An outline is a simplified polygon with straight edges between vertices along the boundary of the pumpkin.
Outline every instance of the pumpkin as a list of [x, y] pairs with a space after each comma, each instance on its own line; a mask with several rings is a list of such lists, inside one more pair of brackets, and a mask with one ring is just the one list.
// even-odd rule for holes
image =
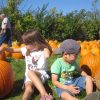
[[82, 56], [84, 56], [88, 54], [89, 52], [90, 54], [90, 50], [88, 49], [81, 49], [80, 54]]
[[12, 43], [12, 47], [15, 48], [17, 48], [22, 44], [16, 40], [17, 41], [13, 41]]
[[1, 52], [0, 55], [0, 60], [5, 60], [6, 59], [5, 52]]
[[10, 63], [9, 63], [5, 61], [0, 60], [0, 98], [2, 98], [7, 95], [9, 94], [13, 87], [14, 79], [13, 73]]
[[[22, 53], [11, 53], [11, 57], [15, 59], [22, 59], [23, 57]], [[17, 43], [15, 42], [17, 44], [13, 44], [13, 47], [12, 48], [17, 48], [15, 49], [20, 48], [21, 48], [18, 44], [17, 46], [18, 41]], [[14, 46], [15, 46], [16, 47], [14, 47]]]
[[23, 57], [22, 53], [13, 53], [11, 54], [12, 58], [17, 59], [22, 59]]
[[85, 72], [93, 77], [94, 77], [97, 70], [100, 70], [100, 55], [96, 55], [92, 53], [90, 53], [86, 55], [82, 57], [81, 57], [80, 61], [80, 65], [81, 67]]
[[92, 53], [96, 55], [100, 55], [100, 50], [97, 46], [96, 48], [92, 48], [91, 51]]

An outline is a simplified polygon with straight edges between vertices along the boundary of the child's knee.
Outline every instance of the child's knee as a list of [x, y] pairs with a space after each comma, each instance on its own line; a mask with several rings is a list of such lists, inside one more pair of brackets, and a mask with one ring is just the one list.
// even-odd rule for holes
[[62, 92], [61, 94], [61, 98], [64, 99], [70, 98], [68, 97], [71, 95], [66, 92]]
[[29, 91], [27, 92], [31, 93], [33, 92], [33, 90], [32, 86], [28, 86], [30, 85], [26, 86], [25, 91]]
[[34, 86], [33, 87], [32, 83], [28, 83], [26, 84], [25, 85], [25, 91], [33, 92]]
[[67, 94], [65, 93], [67, 92], [62, 92], [61, 94], [61, 98], [65, 98]]

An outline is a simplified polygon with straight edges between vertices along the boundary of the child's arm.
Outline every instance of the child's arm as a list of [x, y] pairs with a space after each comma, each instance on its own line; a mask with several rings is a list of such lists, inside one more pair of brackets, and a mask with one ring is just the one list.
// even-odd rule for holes
[[81, 91], [78, 90], [78, 86], [77, 88], [76, 86], [72, 84], [73, 85], [65, 85], [61, 84], [58, 80], [58, 75], [54, 74], [52, 74], [52, 83], [57, 87], [63, 89], [68, 90], [72, 93], [77, 94]]
[[0, 48], [0, 54], [4, 49], [1, 45]]
[[87, 76], [91, 77], [93, 82], [95, 83], [95, 78], [93, 78], [84, 71], [82, 69], [81, 74], [81, 75], [86, 77]]
[[49, 49], [45, 48], [44, 49], [44, 54], [45, 58], [49, 58], [51, 53], [50, 53]]
[[81, 73], [82, 76], [87, 76], [88, 74], [86, 72], [82, 70]]
[[13, 53], [17, 53], [21, 52], [21, 49], [19, 48], [12, 48], [8, 47], [4, 49], [7, 51]]

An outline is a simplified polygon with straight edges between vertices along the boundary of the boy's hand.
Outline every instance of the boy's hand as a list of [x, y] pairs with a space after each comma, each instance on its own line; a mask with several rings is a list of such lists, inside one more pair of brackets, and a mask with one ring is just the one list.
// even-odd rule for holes
[[73, 84], [68, 86], [67, 84], [66, 89], [68, 90], [72, 93], [75, 94], [79, 94], [80, 90], [77, 89], [80, 87], [77, 87]]

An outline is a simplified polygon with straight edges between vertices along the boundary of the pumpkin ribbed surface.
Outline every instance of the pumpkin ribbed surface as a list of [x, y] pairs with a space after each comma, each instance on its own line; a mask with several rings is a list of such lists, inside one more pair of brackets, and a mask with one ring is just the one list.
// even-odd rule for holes
[[13, 87], [14, 80], [13, 71], [12, 71], [10, 63], [3, 61], [0, 60], [0, 98], [1, 98], [7, 95], [8, 93], [9, 95], [9, 93]]
[[90, 75], [93, 77], [94, 77], [96, 72], [98, 71], [96, 70], [100, 70], [100, 55], [95, 55], [91, 53], [90, 53], [86, 55], [81, 58], [80, 63], [81, 68], [85, 71]]
[[17, 59], [22, 59], [23, 57], [24, 56], [20, 53], [13, 53], [12, 52], [11, 57]]

